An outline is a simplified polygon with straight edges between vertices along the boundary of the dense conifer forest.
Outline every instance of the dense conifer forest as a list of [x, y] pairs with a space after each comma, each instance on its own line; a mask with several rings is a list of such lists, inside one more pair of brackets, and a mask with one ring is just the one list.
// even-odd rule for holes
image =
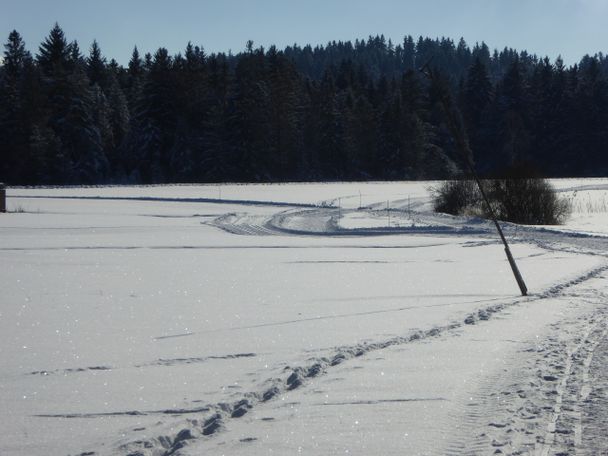
[[17, 30], [9, 34], [0, 71], [0, 180], [10, 184], [63, 184], [334, 180], [368, 180], [442, 178], [456, 176], [464, 169], [447, 129], [432, 86], [416, 68], [428, 61], [448, 82], [466, 127], [479, 172], [489, 175], [515, 163], [526, 163], [548, 176], [581, 176], [604, 175], [608, 172], [608, 59], [605, 55], [584, 56], [578, 64], [566, 67], [559, 57], [555, 62], [509, 48], [491, 51], [484, 42], [471, 47], [462, 40], [405, 37], [399, 44], [378, 36], [352, 42], [330, 42], [323, 46], [257, 47], [249, 41], [241, 54], [209, 53], [189, 42], [182, 53], [171, 55], [162, 47], [153, 54], [140, 55], [136, 47], [126, 68], [105, 57], [96, 41], [85, 52], [55, 24], [35, 55], [31, 55]]

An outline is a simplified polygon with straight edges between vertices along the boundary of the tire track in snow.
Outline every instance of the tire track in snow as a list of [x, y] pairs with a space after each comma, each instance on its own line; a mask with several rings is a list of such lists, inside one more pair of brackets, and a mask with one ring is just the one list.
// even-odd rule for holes
[[[551, 325], [548, 337], [542, 339], [539, 345], [532, 340], [532, 347], [524, 350], [533, 354], [521, 357], [517, 353], [513, 359], [505, 361], [509, 375], [498, 374], [496, 378], [483, 378], [483, 384], [475, 393], [472, 409], [465, 411], [464, 400], [455, 413], [456, 420], [461, 412], [463, 425], [459, 436], [448, 448], [448, 454], [499, 454], [547, 456], [586, 454], [593, 455], [606, 453], [608, 443], [604, 437], [605, 428], [597, 424], [592, 437], [588, 436], [588, 422], [596, 424], [598, 415], [606, 416], [605, 407], [588, 400], [592, 390], [590, 371], [598, 346], [606, 345], [608, 314], [604, 295], [592, 288], [585, 293], [554, 295], [566, 297], [573, 296], [592, 307], [591, 311], [572, 319], [559, 321]], [[600, 377], [606, 385], [604, 366], [600, 370]], [[585, 420], [586, 409], [597, 407], [586, 415], [590, 417]]]
[[[483, 244], [499, 242], [493, 226], [486, 220], [477, 218], [453, 216], [431, 212], [405, 211], [398, 211], [391, 213], [392, 217], [405, 216], [409, 221], [414, 213], [418, 226], [406, 225], [369, 228], [344, 228], [339, 225], [339, 217], [349, 214], [367, 214], [374, 218], [378, 212], [370, 208], [354, 209], [341, 209], [316, 206], [304, 209], [289, 209], [270, 216], [250, 216], [246, 214], [229, 214], [204, 223], [211, 225], [230, 233], [244, 235], [281, 235], [327, 237], [406, 235], [427, 236], [477, 236], [484, 239], [476, 242]], [[529, 243], [544, 250], [607, 257], [608, 236], [575, 232], [543, 227], [519, 225], [507, 222], [500, 222], [505, 233], [512, 243]], [[471, 246], [477, 245], [474, 241]]]
[[[582, 443], [584, 434], [583, 421], [584, 405], [589, 403], [588, 398], [592, 390], [589, 374], [591, 364], [595, 356], [597, 347], [606, 340], [608, 332], [605, 328], [608, 321], [606, 317], [599, 318], [593, 317], [587, 321], [588, 324], [583, 336], [567, 349], [564, 372], [556, 389], [557, 395], [553, 412], [544, 439], [544, 444], [538, 448], [535, 454], [541, 456], [547, 456], [553, 454], [585, 454]], [[604, 444], [600, 451], [606, 451], [606, 444]], [[590, 454], [598, 454], [597, 451]], [[596, 438], [601, 436], [596, 434]]]
[[[456, 406], [452, 413], [452, 420], [463, 422], [456, 432], [457, 438], [447, 446], [446, 454], [454, 456], [465, 454], [470, 455], [499, 454], [547, 456], [586, 454], [599, 454], [606, 449], [606, 443], [597, 445], [598, 439], [592, 439], [596, 444], [594, 452], [584, 453], [581, 444], [585, 429], [582, 422], [586, 400], [590, 391], [589, 369], [597, 347], [606, 337], [608, 330], [604, 329], [608, 320], [603, 311], [597, 311], [572, 321], [553, 323], [551, 334], [538, 345], [524, 350], [534, 355], [521, 357], [518, 352], [509, 360], [503, 361], [510, 367], [492, 378], [488, 377], [481, 379], [483, 383], [476, 390], [470, 403], [456, 401]], [[596, 434], [602, 436], [603, 430]], [[523, 358], [524, 365], [519, 364]], [[603, 302], [601, 298], [595, 302]]]
[[[498, 454], [528, 454], [529, 450], [534, 448], [535, 442], [533, 433], [520, 430], [520, 426], [530, 428], [538, 418], [538, 410], [532, 410], [532, 414], [525, 410], [527, 398], [525, 390], [528, 380], [529, 370], [515, 368], [522, 357], [519, 349], [502, 362], [510, 368], [505, 368], [489, 376], [481, 376], [474, 379], [468, 390], [469, 397], [465, 396], [453, 402], [454, 406], [449, 415], [449, 423], [457, 423], [453, 438], [442, 453], [451, 456]], [[514, 416], [519, 411], [527, 414], [525, 424], [521, 424]]]
[[[584, 404], [588, 402], [589, 395], [592, 391], [592, 386], [590, 376], [591, 365], [594, 359], [598, 346], [605, 341], [608, 334], [608, 330], [604, 329], [599, 337], [594, 341], [592, 341], [587, 354], [582, 364], [582, 379], [577, 403]], [[574, 432], [576, 454], [584, 454], [582, 450], [583, 446], [583, 410], [578, 409], [575, 413], [576, 422]], [[604, 321], [600, 326], [606, 327], [606, 321]], [[580, 408], [584, 408], [582, 405]]]
[[607, 453], [608, 443], [606, 437], [606, 423], [608, 423], [608, 377], [605, 372], [608, 364], [608, 345], [607, 332], [605, 329], [604, 337], [595, 347], [592, 358], [585, 359], [586, 375], [584, 385], [580, 392], [583, 398], [581, 416], [581, 426], [584, 432], [576, 449], [578, 455], [586, 455], [590, 456]]
[[239, 235], [260, 236], [267, 236], [277, 234], [267, 226], [268, 218], [261, 216], [252, 216], [248, 214], [243, 214], [229, 213], [216, 218], [212, 221], [203, 223], [221, 228], [223, 230], [231, 234]]
[[[555, 403], [552, 414], [549, 420], [543, 441], [535, 451], [535, 455], [540, 456], [549, 456], [549, 453], [556, 442], [556, 434], [563, 434], [572, 433], [573, 430], [563, 426], [558, 428], [558, 422], [561, 418], [567, 390], [567, 386], [571, 376], [573, 368], [573, 359], [578, 353], [589, 336], [590, 330], [583, 336], [583, 341], [568, 349], [562, 374], [556, 388], [551, 392], [555, 394]], [[547, 375], [543, 378], [549, 381], [558, 380], [557, 376]]]
[[[367, 210], [342, 210], [334, 208], [316, 208], [299, 211], [289, 210], [267, 217], [244, 214], [227, 214], [205, 223], [216, 227], [232, 234], [245, 235], [281, 235], [304, 236], [336, 237], [355, 236], [380, 236], [406, 234], [429, 235], [445, 234], [454, 235], [484, 235], [491, 232], [489, 227], [483, 227], [479, 224], [445, 223], [439, 223], [437, 217], [432, 217], [429, 223], [422, 226], [397, 226], [369, 228], [344, 228], [339, 226], [338, 221], [341, 215], [353, 213], [362, 213], [375, 214], [375, 211]], [[424, 213], [415, 213], [420, 216]], [[425, 217], [431, 217], [427, 213]]]

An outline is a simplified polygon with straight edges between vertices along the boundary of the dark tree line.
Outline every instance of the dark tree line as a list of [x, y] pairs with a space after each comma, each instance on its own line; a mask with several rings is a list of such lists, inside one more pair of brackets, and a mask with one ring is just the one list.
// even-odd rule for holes
[[236, 55], [220, 53], [207, 55], [202, 48], [189, 43], [183, 53], [171, 55], [163, 48], [141, 57], [136, 47], [127, 68], [106, 59], [96, 41], [84, 55], [75, 41], [69, 42], [57, 24], [32, 57], [18, 32], [9, 35], [0, 72], [0, 180], [12, 184], [122, 183], [375, 179], [410, 179], [448, 177], [458, 174], [462, 168], [432, 88], [417, 68], [428, 61], [443, 74], [462, 113], [479, 170], [489, 174], [514, 163], [528, 163], [549, 176], [604, 175], [608, 170], [608, 59], [603, 55], [585, 56], [579, 64], [566, 68], [560, 59], [554, 62], [511, 49], [491, 52], [483, 42], [471, 48], [463, 41], [407, 37], [396, 45], [380, 36], [353, 42], [333, 42], [318, 47], [256, 48], [248, 41], [245, 51]]

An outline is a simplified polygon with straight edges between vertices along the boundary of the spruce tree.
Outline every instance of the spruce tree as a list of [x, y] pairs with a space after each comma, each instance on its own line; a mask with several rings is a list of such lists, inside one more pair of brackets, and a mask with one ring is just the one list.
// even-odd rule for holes
[[87, 75], [92, 85], [96, 84], [105, 89], [107, 85], [107, 75], [106, 60], [102, 55], [100, 48], [96, 40], [94, 40], [90, 48], [89, 55], [86, 60], [87, 70]]
[[84, 69], [79, 67], [69, 78], [70, 96], [68, 109], [56, 130], [62, 142], [64, 153], [72, 159], [72, 171], [67, 178], [77, 183], [99, 183], [108, 178], [109, 164], [103, 145], [111, 144], [111, 131], [107, 120], [109, 108], [104, 94], [97, 85], [92, 90]]
[[175, 87], [172, 69], [172, 59], [165, 48], [159, 48], [156, 52], [152, 61], [140, 95], [136, 101], [132, 111], [134, 115], [130, 141], [133, 148], [133, 155], [136, 162], [135, 165], [145, 182], [161, 182], [170, 177], [169, 163], [170, 159], [170, 150], [173, 145], [175, 134], [176, 120], [174, 107], [175, 99], [174, 91]]
[[498, 96], [500, 143], [497, 150], [503, 153], [498, 159], [497, 164], [500, 167], [526, 162], [530, 160], [529, 154], [531, 142], [530, 131], [528, 125], [528, 93], [527, 82], [525, 78], [518, 58], [516, 58], [508, 69], [499, 87]]
[[486, 67], [477, 56], [474, 61], [468, 72], [465, 84], [464, 93], [464, 113], [469, 129], [476, 130], [479, 126], [485, 110], [489, 104], [492, 98], [492, 91], [493, 89]]
[[270, 93], [270, 117], [269, 121], [270, 149], [273, 159], [270, 164], [270, 173], [276, 178], [285, 180], [297, 174], [299, 166], [303, 159], [303, 139], [301, 133], [302, 112], [301, 105], [300, 81], [292, 63], [287, 60], [282, 53], [277, 52], [276, 48], [271, 47], [267, 53], [268, 65], [268, 82]]
[[45, 74], [54, 76], [67, 71], [69, 64], [71, 53], [71, 49], [67, 42], [63, 31], [56, 22], [48, 36], [40, 46], [37, 56], [38, 63]]
[[25, 43], [19, 33], [15, 29], [9, 34], [7, 43], [4, 45], [5, 51], [4, 50], [3, 70], [5, 77], [9, 80], [15, 81], [18, 80], [27, 61], [31, 60], [31, 54], [26, 50]]
[[270, 105], [270, 91], [265, 73], [266, 59], [263, 49], [251, 49], [252, 43], [248, 43], [248, 52], [238, 63], [235, 69], [235, 76], [232, 95], [232, 103], [229, 122], [234, 132], [234, 136], [229, 146], [230, 152], [239, 164], [239, 169], [233, 171], [239, 180], [248, 180], [257, 181], [269, 179], [270, 166], [272, 159], [270, 155], [270, 142], [268, 137]]
[[10, 183], [20, 183], [23, 178], [23, 173], [28, 173], [24, 168], [24, 160], [28, 152], [27, 147], [31, 118], [27, 108], [27, 103], [24, 99], [26, 84], [26, 68], [31, 68], [31, 56], [25, 48], [25, 44], [18, 32], [14, 30], [9, 34], [8, 41], [4, 46], [4, 64], [0, 73], [0, 181]]
[[493, 153], [492, 149], [490, 145], [492, 136], [496, 133], [489, 124], [488, 119], [492, 114], [491, 110], [493, 99], [493, 87], [490, 80], [486, 66], [482, 62], [480, 58], [476, 57], [468, 71], [466, 79], [464, 83], [462, 97], [462, 106], [461, 110], [467, 134], [471, 148], [477, 158], [482, 162], [490, 158], [488, 155]]

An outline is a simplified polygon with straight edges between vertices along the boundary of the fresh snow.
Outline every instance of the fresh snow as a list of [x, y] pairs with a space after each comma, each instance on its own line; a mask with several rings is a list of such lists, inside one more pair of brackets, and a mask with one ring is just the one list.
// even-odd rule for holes
[[0, 214], [0, 255], [4, 266], [0, 275], [0, 401], [5, 412], [1, 418], [0, 455], [103, 455], [430, 454], [599, 454], [608, 450], [605, 434], [608, 345], [606, 295], [608, 216], [608, 179], [553, 180], [553, 186], [572, 203], [573, 215], [563, 227], [530, 227], [502, 224], [530, 293], [521, 297], [492, 225], [485, 220], [432, 213], [429, 192], [435, 182], [345, 183], [261, 185], [195, 185], [69, 188], [9, 188], [7, 214]]

